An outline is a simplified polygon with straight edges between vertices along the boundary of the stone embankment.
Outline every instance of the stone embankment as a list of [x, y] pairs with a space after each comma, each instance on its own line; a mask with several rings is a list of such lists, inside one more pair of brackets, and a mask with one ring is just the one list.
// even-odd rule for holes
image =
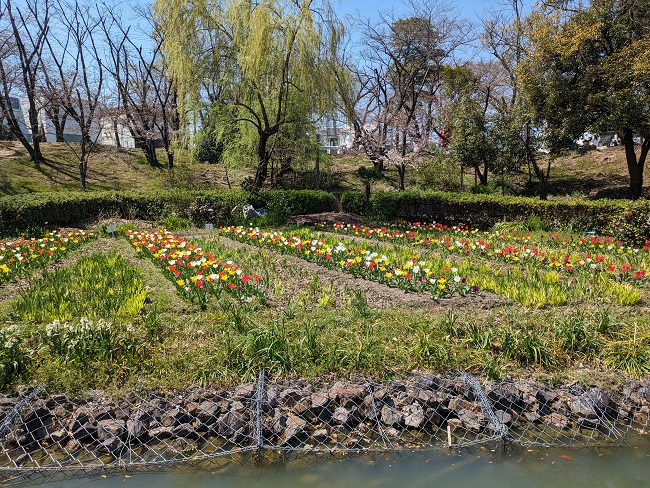
[[321, 447], [331, 449], [363, 449], [371, 447], [378, 439], [398, 439], [410, 436], [412, 447], [416, 438], [423, 448], [444, 445], [447, 439], [474, 440], [491, 436], [509, 437], [535, 426], [563, 431], [597, 429], [614, 424], [647, 426], [650, 413], [650, 384], [634, 381], [615, 397], [602, 389], [573, 387], [550, 389], [526, 381], [482, 385], [482, 392], [477, 392], [462, 376], [453, 378], [415, 373], [407, 379], [378, 383], [363, 381], [338, 381], [323, 385], [298, 380], [290, 384], [268, 383], [261, 388], [252, 383], [229, 389], [192, 388], [174, 395], [131, 394], [120, 400], [106, 398], [95, 391], [82, 401], [59, 395], [46, 396], [29, 388], [21, 388], [15, 395], [0, 397], [0, 441], [6, 453], [17, 449], [25, 453], [36, 447], [58, 445], [68, 453], [88, 448], [115, 455], [128, 446], [165, 444], [179, 450], [198, 447], [206, 439], [218, 439], [221, 445], [233, 449], [280, 446]]

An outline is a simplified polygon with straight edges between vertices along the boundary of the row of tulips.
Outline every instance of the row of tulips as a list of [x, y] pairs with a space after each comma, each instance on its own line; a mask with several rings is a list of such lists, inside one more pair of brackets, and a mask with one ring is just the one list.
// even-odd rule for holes
[[452, 228], [429, 226], [417, 224], [410, 228], [406, 225], [374, 227], [340, 223], [327, 227], [327, 230], [346, 235], [384, 241], [409, 243], [414, 246], [422, 246], [442, 251], [447, 254], [465, 256], [478, 256], [493, 260], [499, 260], [514, 264], [532, 264], [545, 268], [568, 272], [606, 273], [624, 281], [646, 280], [649, 276], [650, 260], [649, 246], [627, 246], [621, 242], [606, 237], [584, 236], [576, 239], [562, 238], [557, 234], [549, 234], [545, 240], [536, 239], [529, 234], [520, 235], [513, 233], [490, 233], [458, 227]]
[[95, 234], [85, 231], [78, 231], [74, 232], [62, 232], [48, 233], [42, 238], [22, 238], [0, 241], [0, 284], [25, 274], [33, 270], [42, 268], [52, 262], [59, 260], [71, 251], [77, 249], [86, 242], [95, 238]]
[[218, 297], [224, 291], [243, 301], [249, 301], [256, 296], [261, 298], [265, 295], [258, 285], [260, 279], [259, 275], [252, 275], [247, 273], [232, 261], [225, 261], [166, 230], [162, 229], [157, 231], [127, 231], [127, 237], [138, 253], [151, 259], [162, 271], [165, 276], [173, 283], [184, 298], [205, 308], [209, 296]]
[[271, 249], [275, 251], [294, 255], [328, 268], [342, 270], [355, 276], [385, 284], [408, 291], [431, 294], [433, 298], [447, 297], [456, 294], [464, 295], [480, 292], [478, 287], [469, 285], [466, 279], [459, 273], [459, 269], [439, 260], [425, 261], [416, 256], [395, 254], [390, 256], [368, 246], [356, 247], [352, 244], [314, 235], [305, 230], [291, 235], [286, 235], [278, 231], [264, 231], [257, 228], [247, 228], [240, 226], [232, 226], [220, 229], [225, 235], [241, 242]]

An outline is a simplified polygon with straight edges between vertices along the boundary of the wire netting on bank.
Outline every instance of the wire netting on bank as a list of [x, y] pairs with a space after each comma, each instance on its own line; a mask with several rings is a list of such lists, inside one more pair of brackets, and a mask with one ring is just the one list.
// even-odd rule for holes
[[162, 469], [172, 465], [208, 462], [221, 464], [269, 459], [288, 453], [366, 453], [407, 450], [433, 450], [490, 444], [500, 445], [578, 447], [591, 446], [625, 446], [647, 431], [650, 420], [650, 388], [641, 383], [632, 384], [615, 396], [597, 388], [573, 387], [552, 389], [529, 382], [484, 382], [463, 372], [447, 376], [414, 373], [401, 379], [379, 382], [364, 378], [343, 381], [313, 382], [269, 378], [262, 370], [256, 383], [221, 389], [194, 388], [171, 396], [136, 391], [121, 399], [109, 399], [96, 392], [80, 400], [50, 394], [43, 388], [24, 388], [14, 396], [0, 397], [0, 479], [7, 480], [51, 472], [66, 476], [97, 471], [128, 469]]

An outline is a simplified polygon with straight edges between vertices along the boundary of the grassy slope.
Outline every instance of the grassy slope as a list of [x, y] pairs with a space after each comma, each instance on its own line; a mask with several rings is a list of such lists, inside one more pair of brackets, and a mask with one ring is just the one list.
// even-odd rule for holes
[[[233, 187], [238, 187], [244, 178], [253, 176], [252, 168], [230, 168], [226, 171], [222, 165], [210, 165], [191, 162], [187, 154], [178, 151], [173, 175], [165, 168], [159, 169], [148, 167], [140, 151], [104, 147], [94, 154], [89, 164], [88, 183], [90, 189], [149, 189], [174, 187], [193, 188], [226, 188], [228, 179]], [[550, 195], [626, 198], [628, 180], [623, 148], [611, 148], [603, 151], [575, 152], [566, 154], [553, 162], [551, 168]], [[0, 141], [0, 196], [37, 191], [74, 190], [78, 188], [78, 172], [76, 158], [68, 146], [62, 143], [43, 144], [43, 151], [48, 163], [36, 170], [29, 160], [26, 152], [19, 143]], [[363, 182], [354, 174], [358, 167], [370, 164], [362, 156], [322, 159], [322, 187], [334, 191], [363, 190]], [[407, 172], [407, 189], [414, 189], [418, 184], [421, 188], [460, 190], [460, 180], [457, 169], [438, 167], [431, 171], [428, 177], [409, 168]], [[307, 163], [300, 173], [287, 175], [281, 183], [285, 186], [310, 187], [312, 165]], [[528, 173], [525, 167], [518, 173], [511, 174], [506, 178], [518, 193], [534, 195], [536, 188], [527, 186]], [[390, 168], [382, 181], [373, 182], [373, 190], [396, 190], [398, 183], [396, 170]], [[471, 171], [464, 174], [462, 189], [466, 190], [475, 182]], [[166, 164], [163, 150], [158, 150], [161, 164]], [[650, 172], [646, 172], [645, 187], [650, 186]]]

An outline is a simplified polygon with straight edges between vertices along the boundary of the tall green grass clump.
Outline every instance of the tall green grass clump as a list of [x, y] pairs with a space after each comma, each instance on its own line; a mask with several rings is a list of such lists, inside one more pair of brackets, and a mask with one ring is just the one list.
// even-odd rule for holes
[[135, 317], [143, 307], [148, 292], [144, 285], [140, 271], [119, 255], [96, 253], [81, 258], [73, 265], [52, 271], [44, 271], [40, 280], [34, 283], [15, 300], [10, 313], [11, 318], [18, 321], [49, 322], [56, 320], [63, 322], [82, 317], [92, 318]]

